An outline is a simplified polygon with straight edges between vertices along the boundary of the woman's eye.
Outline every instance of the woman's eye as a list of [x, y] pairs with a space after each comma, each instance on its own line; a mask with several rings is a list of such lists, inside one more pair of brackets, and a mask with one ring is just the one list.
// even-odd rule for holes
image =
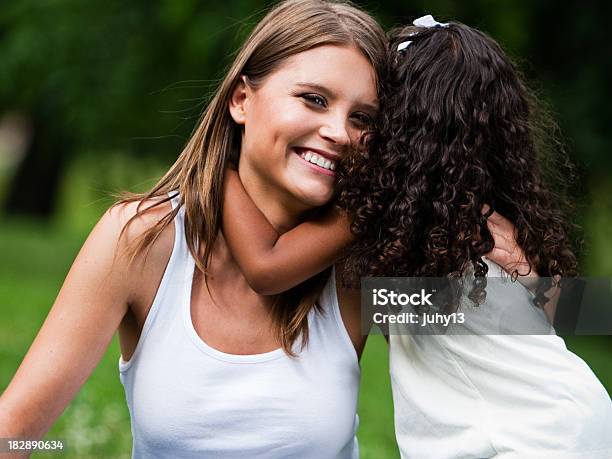
[[327, 106], [327, 102], [325, 98], [317, 94], [303, 94], [301, 97], [308, 101], [308, 102], [322, 107], [326, 107]]
[[358, 125], [365, 127], [371, 126], [372, 122], [372, 118], [368, 115], [364, 113], [356, 113], [352, 115], [352, 118], [356, 121]]

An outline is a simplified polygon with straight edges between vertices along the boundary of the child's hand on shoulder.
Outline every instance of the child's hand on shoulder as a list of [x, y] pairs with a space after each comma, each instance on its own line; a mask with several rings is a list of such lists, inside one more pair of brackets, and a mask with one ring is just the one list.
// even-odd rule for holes
[[[494, 211], [487, 219], [487, 226], [494, 240], [494, 247], [490, 252], [486, 254], [486, 257], [500, 266], [507, 272], [512, 275], [515, 271], [518, 273], [518, 280], [528, 288], [539, 278], [538, 274], [530, 265], [523, 250], [516, 241], [516, 231], [514, 225], [507, 219], [500, 214]], [[486, 203], [483, 207], [483, 214], [487, 214], [490, 208]]]

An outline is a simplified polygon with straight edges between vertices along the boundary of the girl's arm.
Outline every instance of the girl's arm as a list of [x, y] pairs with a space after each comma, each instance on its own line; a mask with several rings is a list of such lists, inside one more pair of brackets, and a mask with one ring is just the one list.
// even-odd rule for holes
[[[251, 200], [244, 188], [236, 171], [227, 169], [224, 185], [223, 224], [223, 232], [228, 245], [251, 287], [260, 294], [270, 295], [280, 293], [289, 289], [311, 277], [337, 261], [342, 252], [355, 239], [350, 232], [350, 224], [345, 213], [335, 209], [317, 219], [304, 222], [280, 236]], [[509, 273], [518, 268], [520, 273], [519, 280], [524, 283], [538, 278], [538, 274], [530, 268], [523, 251], [516, 242], [513, 224], [495, 211], [487, 220], [487, 225], [494, 238], [495, 248], [486, 256]], [[489, 209], [486, 205], [483, 214]]]
[[347, 216], [338, 209], [331, 209], [322, 216], [305, 222], [282, 235], [278, 234], [247, 194], [236, 171], [228, 169], [225, 176], [223, 214], [223, 234], [234, 258], [242, 270], [250, 286], [258, 293], [266, 295], [278, 294], [295, 286], [323, 270], [334, 263], [353, 240]]

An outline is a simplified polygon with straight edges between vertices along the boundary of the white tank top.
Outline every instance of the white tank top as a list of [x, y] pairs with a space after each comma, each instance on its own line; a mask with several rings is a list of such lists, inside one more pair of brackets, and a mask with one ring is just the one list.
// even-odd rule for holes
[[[586, 363], [567, 349], [563, 340], [555, 335], [510, 335], [455, 334], [451, 335], [390, 335], [390, 365], [395, 413], [396, 435], [402, 458], [524, 458], [612, 459], [612, 403], [608, 394]], [[513, 286], [515, 295], [487, 293], [487, 301], [479, 309], [485, 318], [492, 308], [503, 312], [504, 308], [519, 307], [542, 329], [547, 328], [553, 331], [541, 310], [531, 306], [530, 293], [517, 282]], [[490, 262], [489, 271], [491, 276], [502, 277], [501, 268]], [[474, 328], [484, 324], [467, 319], [465, 325]], [[491, 321], [504, 317], [492, 313]]]
[[[247, 355], [228, 354], [210, 347], [196, 333], [191, 319], [190, 300], [195, 263], [188, 249], [184, 234], [184, 207], [175, 218], [175, 237], [173, 250], [133, 355], [129, 361], [119, 360], [120, 379], [124, 386], [131, 419], [134, 458], [288, 458], [303, 459], [345, 458], [356, 459], [359, 455], [356, 434], [359, 419], [356, 415], [360, 370], [355, 350], [341, 318], [336, 294], [335, 277], [333, 272], [319, 299], [324, 314], [312, 310], [308, 316], [309, 342], [296, 358], [290, 358], [280, 349], [261, 354]], [[178, 203], [176, 196], [171, 202], [174, 209]]]

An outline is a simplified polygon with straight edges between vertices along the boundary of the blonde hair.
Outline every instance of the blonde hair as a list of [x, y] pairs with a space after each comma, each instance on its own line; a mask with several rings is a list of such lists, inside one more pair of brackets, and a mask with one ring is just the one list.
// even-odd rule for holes
[[[345, 45], [357, 47], [367, 58], [379, 76], [385, 66], [386, 41], [384, 32], [373, 18], [347, 1], [291, 0], [279, 3], [260, 21], [242, 46], [180, 155], [168, 171], [149, 192], [139, 194], [127, 192], [120, 193], [116, 205], [139, 200], [136, 214], [128, 220], [121, 233], [138, 216], [170, 200], [167, 193], [178, 190], [181, 204], [168, 213], [132, 243], [128, 249], [131, 264], [136, 256], [143, 252], [147, 253], [164, 228], [171, 223], [181, 207], [185, 206], [185, 231], [187, 244], [198, 268], [205, 273], [210, 260], [212, 247], [220, 229], [224, 172], [229, 162], [237, 163], [240, 148], [241, 130], [231, 117], [228, 108], [232, 92], [242, 75], [246, 76], [249, 83], [256, 85], [261, 82], [288, 57], [319, 46], [328, 45]], [[295, 340], [302, 334], [302, 346], [308, 341], [307, 317], [324, 285], [326, 275], [322, 274], [279, 296], [273, 307], [272, 315], [282, 347], [289, 355], [293, 355], [291, 348]], [[141, 210], [142, 202], [158, 197], [152, 205]], [[199, 256], [198, 247], [202, 242], [204, 249], [203, 257]]]

